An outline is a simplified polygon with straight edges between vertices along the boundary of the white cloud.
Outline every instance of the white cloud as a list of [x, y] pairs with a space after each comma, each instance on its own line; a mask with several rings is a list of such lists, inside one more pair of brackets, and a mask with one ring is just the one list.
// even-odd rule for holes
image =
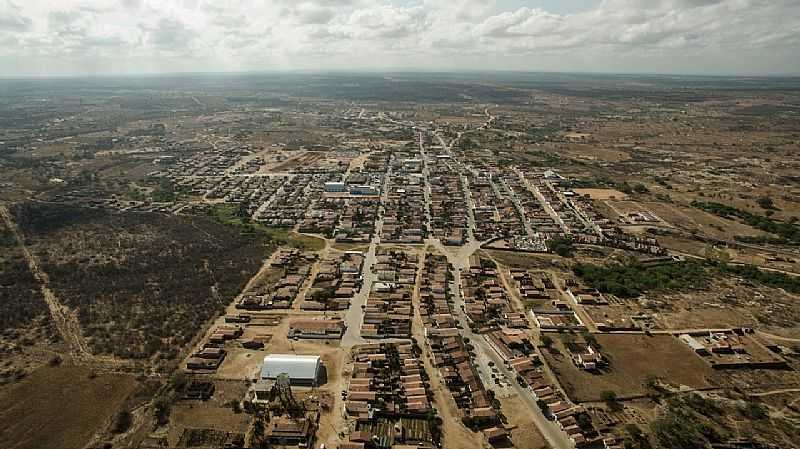
[[394, 0], [229, 0], [58, 0], [0, 0], [0, 40], [15, 43], [0, 47], [0, 75], [41, 73], [41, 58], [51, 58], [44, 70], [71, 73], [91, 71], [115, 72], [133, 67], [148, 71], [260, 69], [382, 69], [483, 70], [490, 69], [539, 70], [799, 73], [800, 65], [800, 2], [793, 0], [602, 0], [593, 8], [572, 14], [557, 14], [533, 7], [502, 11], [493, 0], [410, 0], [401, 2]]

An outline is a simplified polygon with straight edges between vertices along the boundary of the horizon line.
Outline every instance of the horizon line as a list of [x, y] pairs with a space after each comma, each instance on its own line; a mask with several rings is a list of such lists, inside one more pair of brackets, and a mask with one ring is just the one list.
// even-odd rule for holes
[[289, 74], [324, 75], [369, 74], [373, 75], [390, 74], [466, 75], [504, 74], [593, 75], [607, 76], [678, 77], [713, 78], [800, 78], [800, 72], [796, 73], [721, 73], [641, 72], [589, 71], [535, 70], [486, 69], [474, 70], [430, 70], [410, 68], [399, 68], [395, 69], [296, 69], [262, 70], [204, 71], [175, 71], [153, 72], [109, 73], [83, 74], [42, 74], [0, 75], [0, 81], [24, 80], [69, 79], [159, 77], [239, 75], [272, 75]]

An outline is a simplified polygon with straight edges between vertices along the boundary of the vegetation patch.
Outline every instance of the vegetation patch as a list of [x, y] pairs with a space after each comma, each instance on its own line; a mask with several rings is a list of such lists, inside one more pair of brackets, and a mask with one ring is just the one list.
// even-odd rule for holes
[[727, 274], [736, 276], [774, 288], [779, 288], [791, 293], [800, 294], [800, 277], [794, 276], [779, 272], [762, 270], [755, 266], [749, 265], [722, 265], [721, 270]]
[[40, 318], [49, 319], [49, 312], [40, 288], [39, 282], [30, 271], [26, 261], [20, 251], [13, 233], [5, 227], [0, 227], [0, 334], [7, 334], [9, 330], [29, 327]]
[[590, 286], [604, 293], [609, 293], [624, 298], [633, 298], [650, 291], [682, 291], [708, 287], [710, 275], [703, 262], [689, 261], [654, 267], [646, 267], [640, 264], [635, 260], [629, 260], [621, 263], [614, 263], [607, 266], [601, 266], [584, 263], [577, 264], [572, 270]]
[[685, 396], [669, 399], [666, 404], [666, 411], [664, 415], [654, 421], [651, 425], [651, 429], [660, 446], [668, 448], [699, 449], [708, 447], [709, 443], [721, 443], [724, 439], [721, 427], [713, 418], [719, 417], [722, 411], [714, 402], [706, 399], [695, 393], [691, 393]]
[[781, 239], [774, 241], [786, 244], [790, 244], [795, 245], [800, 244], [800, 226], [797, 225], [796, 219], [786, 222], [779, 221], [766, 216], [759, 215], [748, 212], [729, 205], [713, 202], [706, 202], [694, 201], [690, 204], [694, 207], [724, 218], [732, 219], [736, 218], [753, 227], [762, 231], [777, 235]]
[[275, 245], [295, 248], [306, 251], [319, 251], [325, 248], [325, 240], [311, 236], [299, 234], [287, 228], [283, 228], [269, 227], [257, 222], [252, 222], [246, 212], [234, 205], [223, 204], [219, 204], [212, 207], [209, 212], [210, 216], [221, 223], [238, 227], [243, 232], [249, 234], [261, 234]]
[[168, 360], [175, 358], [179, 350], [191, 340], [208, 319], [225, 308], [262, 264], [269, 251], [268, 240], [259, 234], [245, 234], [206, 218], [187, 218], [150, 213], [113, 213], [71, 206], [27, 203], [14, 208], [16, 219], [37, 255], [55, 293], [63, 303], [77, 310], [84, 333], [95, 352], [137, 359], [148, 359], [157, 355]]

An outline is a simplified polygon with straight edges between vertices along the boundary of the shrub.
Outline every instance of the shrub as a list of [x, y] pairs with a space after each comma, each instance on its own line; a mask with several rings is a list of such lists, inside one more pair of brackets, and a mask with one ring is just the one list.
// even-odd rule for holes
[[112, 432], [118, 434], [124, 433], [128, 431], [132, 423], [132, 416], [130, 412], [126, 410], [120, 410], [114, 417], [112, 427]]

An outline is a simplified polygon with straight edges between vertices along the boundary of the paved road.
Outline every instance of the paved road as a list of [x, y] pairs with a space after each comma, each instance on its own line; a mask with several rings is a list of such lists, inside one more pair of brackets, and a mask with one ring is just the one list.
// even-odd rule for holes
[[373, 238], [365, 258], [362, 272], [363, 278], [362, 286], [359, 292], [351, 299], [349, 307], [345, 315], [345, 321], [347, 326], [346, 331], [341, 340], [341, 347], [350, 348], [356, 345], [366, 343], [366, 341], [361, 335], [361, 327], [363, 322], [364, 312], [363, 308], [366, 304], [373, 283], [376, 281], [377, 277], [372, 268], [376, 261], [376, 252], [379, 241], [378, 233], [376, 228], [376, 233]]
[[[345, 322], [347, 326], [345, 333], [342, 338], [341, 343], [341, 347], [350, 348], [359, 344], [363, 344], [367, 342], [361, 335], [361, 328], [363, 321], [364, 311], [363, 307], [365, 306], [373, 284], [377, 279], [376, 273], [373, 272], [372, 268], [376, 262], [376, 256], [377, 248], [380, 243], [380, 236], [382, 231], [383, 221], [383, 211], [379, 209], [379, 217], [376, 221], [375, 226], [375, 231], [365, 258], [362, 272], [363, 280], [361, 290], [350, 300], [350, 305], [345, 315]], [[385, 173], [384, 182], [381, 194], [381, 202], [383, 205], [388, 197], [389, 178], [391, 174], [391, 168]]]

